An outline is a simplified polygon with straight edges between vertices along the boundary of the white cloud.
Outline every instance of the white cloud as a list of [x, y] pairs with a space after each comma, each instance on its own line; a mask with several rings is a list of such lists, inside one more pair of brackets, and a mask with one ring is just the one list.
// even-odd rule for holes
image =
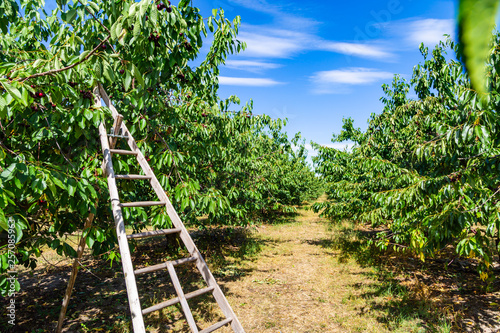
[[383, 50], [379, 47], [366, 44], [355, 43], [337, 42], [324, 42], [321, 47], [322, 49], [352, 56], [368, 57], [369, 58], [391, 58], [394, 56], [392, 54]]
[[452, 19], [423, 19], [421, 20], [416, 20], [408, 24], [407, 35], [407, 40], [414, 45], [418, 45], [423, 42], [426, 46], [433, 46], [437, 44], [440, 40], [445, 40], [444, 34], [448, 34], [453, 36], [455, 31], [455, 21]]
[[219, 84], [221, 85], [244, 86], [265, 87], [278, 85], [283, 83], [267, 78], [249, 78], [235, 77], [231, 77], [219, 76]]
[[304, 44], [302, 42], [305, 37], [303, 34], [275, 29], [270, 29], [263, 33], [249, 33], [241, 32], [238, 37], [239, 40], [246, 42], [247, 46], [246, 50], [241, 54], [245, 56], [273, 58], [288, 58], [304, 49]]
[[311, 78], [314, 85], [313, 93], [320, 94], [347, 94], [351, 92], [350, 86], [358, 85], [365, 85], [384, 80], [388, 80], [392, 78], [394, 74], [392, 73], [369, 68], [345, 68], [343, 69], [316, 72]]
[[313, 34], [283, 29], [264, 28], [257, 26], [252, 26], [244, 25], [239, 35], [238, 39], [247, 43], [247, 49], [242, 54], [242, 56], [265, 58], [290, 58], [299, 53], [306, 51], [316, 50], [332, 52], [353, 56], [369, 58], [375, 58], [381, 60], [392, 60], [395, 56], [391, 53], [386, 51], [380, 46], [363, 43], [340, 42], [324, 40]]
[[369, 84], [378, 81], [392, 78], [394, 74], [389, 72], [380, 71], [375, 69], [367, 68], [361, 68], [349, 68], [337, 70], [323, 71], [317, 72], [312, 78], [314, 82], [321, 83], [330, 84], [334, 83], [354, 85]]
[[433, 47], [441, 41], [445, 40], [444, 34], [449, 34], [453, 39], [455, 35], [455, 21], [451, 19], [413, 18], [390, 22], [384, 28], [387, 32], [387, 37], [392, 39], [392, 43], [398, 43], [399, 49], [411, 48], [412, 50], [419, 46], [422, 42], [429, 47]]
[[266, 69], [273, 69], [277, 68], [282, 67], [282, 65], [274, 63], [263, 62], [261, 61], [239, 60], [228, 60], [225, 64], [226, 67], [234, 69], [243, 70], [254, 72], [259, 72]]
[[282, 27], [286, 27], [296, 29], [304, 29], [310, 31], [319, 24], [318, 22], [313, 19], [289, 13], [289, 12], [294, 10], [293, 4], [283, 1], [281, 5], [275, 4], [279, 1], [274, 0], [272, 4], [271, 4], [264, 0], [229, 0], [232, 4], [237, 5], [263, 13], [267, 14], [273, 17], [277, 24]]

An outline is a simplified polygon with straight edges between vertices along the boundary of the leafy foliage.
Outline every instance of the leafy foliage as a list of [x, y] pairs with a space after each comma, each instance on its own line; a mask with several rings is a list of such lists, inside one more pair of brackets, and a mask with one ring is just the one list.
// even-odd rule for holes
[[[483, 99], [473, 90], [460, 62], [456, 60], [447, 60], [447, 50], [453, 50], [458, 57], [458, 46], [449, 40], [438, 45], [431, 53], [422, 44], [420, 49], [425, 61], [414, 68], [411, 84], [396, 76], [391, 86], [383, 85], [385, 96], [381, 99], [385, 106], [381, 115], [372, 114], [367, 131], [354, 128], [352, 120], [346, 119], [341, 133], [334, 140], [353, 140], [356, 144], [351, 151], [341, 151], [316, 145], [320, 152], [318, 157], [313, 159], [317, 165], [317, 170], [328, 182], [328, 202], [314, 205], [316, 210], [335, 220], [347, 218], [384, 227], [385, 231], [379, 234], [377, 244], [383, 248], [392, 246], [396, 249], [408, 249], [419, 255], [422, 260], [439, 252], [447, 246], [453, 246], [459, 255], [477, 258], [482, 279], [488, 278], [494, 254], [500, 250], [500, 180], [498, 171], [500, 167], [499, 140], [500, 122], [497, 111], [500, 101], [500, 77], [497, 72], [500, 67], [499, 36], [494, 35], [495, 46], [489, 56], [487, 82], [491, 93]], [[413, 86], [418, 99], [412, 101], [407, 95]]]
[[[42, 0], [2, 2], [8, 17], [0, 19], [0, 215], [1, 236], [7, 235], [8, 219], [15, 219], [18, 261], [33, 268], [43, 246], [49, 246], [62, 255], [75, 256], [75, 249], [60, 237], [80, 229], [89, 211], [97, 213], [93, 228], [86, 233], [88, 246], [97, 254], [103, 254], [112, 260], [116, 257], [114, 246], [116, 239], [109, 207], [107, 185], [100, 168], [101, 158], [97, 127], [102, 120], [110, 127], [109, 109], [94, 107], [92, 89], [99, 81], [111, 97], [182, 217], [188, 222], [202, 224], [198, 217], [207, 217], [202, 223], [236, 225], [244, 225], [257, 222], [271, 212], [291, 211], [295, 205], [319, 193], [319, 180], [306, 164], [304, 150], [295, 151], [282, 128], [286, 122], [263, 115], [253, 116], [250, 103], [237, 112], [230, 109], [240, 101], [235, 97], [220, 101], [217, 95], [219, 68], [229, 54], [238, 52], [245, 46], [236, 39], [240, 18], [229, 21], [222, 10], [214, 10], [209, 18], [202, 18], [198, 9], [183, 0], [176, 6], [162, 5], [149, 1], [57, 1], [57, 7], [50, 15], [44, 11]], [[125, 217], [137, 231], [149, 225], [168, 227], [171, 223], [161, 207], [147, 211], [141, 207], [123, 210]], [[120, 184], [123, 201], [152, 199], [150, 185], [139, 182]], [[114, 166], [118, 174], [137, 173], [135, 163], [125, 157], [116, 157]], [[214, 38], [203, 61], [198, 61], [202, 44], [209, 33]], [[1, 273], [8, 269], [5, 239], [0, 250]], [[315, 191], [302, 191], [305, 182], [316, 184]], [[4, 275], [0, 280], [0, 288], [5, 293], [6, 281]]]
[[484, 75], [486, 62], [490, 51], [491, 37], [491, 33], [495, 25], [495, 20], [498, 10], [499, 0], [461, 0], [459, 3], [458, 20], [458, 34], [462, 59], [469, 74], [473, 88], [480, 92], [485, 92], [486, 82]]

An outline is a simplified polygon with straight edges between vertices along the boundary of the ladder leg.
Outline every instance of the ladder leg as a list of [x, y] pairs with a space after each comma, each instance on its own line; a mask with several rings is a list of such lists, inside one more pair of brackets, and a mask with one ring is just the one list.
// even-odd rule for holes
[[126, 286], [134, 333], [145, 333], [145, 328], [143, 318], [135, 276], [133, 272], [133, 265], [131, 259], [130, 251], [126, 235], [122, 212], [118, 204], [114, 202], [112, 206], [117, 206], [117, 209], [113, 209], [113, 214], [116, 222], [116, 229], [118, 240], [122, 264], [126, 285]]
[[167, 268], [171, 278], [173, 284], [180, 301], [181, 305], [187, 321], [193, 333], [198, 333], [198, 329], [195, 322], [188, 304], [183, 291], [172, 263], [168, 263]]
[[232, 328], [235, 333], [245, 333], [243, 327], [239, 321], [236, 315], [232, 309], [223, 293], [209, 269], [208, 266], [199, 252], [197, 251], [198, 260], [196, 261], [196, 265], [201, 274], [208, 286], [215, 288], [212, 293], [216, 301], [226, 318], [232, 318], [231, 325]]
[[112, 211], [115, 223], [122, 264], [131, 314], [134, 333], [145, 333], [145, 329], [143, 319], [136, 282], [127, 239], [125, 229], [123, 216], [119, 201], [118, 190], [116, 184], [115, 176], [111, 160], [111, 155], [106, 130], [102, 122], [99, 126], [100, 137], [104, 158], [104, 165], [106, 169], [108, 184], [112, 207]]

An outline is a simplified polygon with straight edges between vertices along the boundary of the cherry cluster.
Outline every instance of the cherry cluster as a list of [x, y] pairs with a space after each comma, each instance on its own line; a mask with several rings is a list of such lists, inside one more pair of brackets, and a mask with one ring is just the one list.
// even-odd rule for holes
[[177, 75], [177, 77], [180, 81], [180, 82], [184, 83], [188, 82], [188, 81], [185, 76], [185, 75], [181, 73]]
[[[35, 92], [30, 95], [34, 98], [38, 98], [38, 99], [43, 97], [46, 96], [44, 92], [42, 91], [37, 91]], [[34, 89], [37, 87], [34, 85], [30, 85], [31, 88]]]
[[168, 6], [163, 3], [161, 3], [157, 4], [157, 9], [160, 10], [166, 9], [168, 13], [172, 12], [172, 8], [170, 6], [170, 1], [168, 1], [169, 6]]
[[184, 48], [188, 51], [191, 51], [192, 49], [192, 47], [190, 43], [186, 41], [182, 44], [184, 44]]
[[91, 91], [85, 90], [80, 90], [80, 94], [82, 98], [86, 99], [90, 99], [90, 101], [93, 97], [93, 95]]
[[154, 33], [150, 34], [150, 36], [148, 38], [149, 41], [153, 41], [157, 47], [158, 45], [159, 47], [159, 40], [161, 36], [156, 32], [158, 31], [154, 31]]

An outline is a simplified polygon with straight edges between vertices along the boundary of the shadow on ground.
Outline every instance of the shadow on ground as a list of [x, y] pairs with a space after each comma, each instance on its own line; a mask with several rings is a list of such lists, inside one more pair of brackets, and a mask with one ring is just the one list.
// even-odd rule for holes
[[[361, 296], [366, 299], [370, 309], [385, 314], [378, 317], [378, 321], [384, 323], [391, 331], [399, 328], [403, 321], [414, 319], [421, 323], [422, 331], [429, 332], [500, 332], [500, 281], [498, 271], [495, 280], [485, 282], [480, 279], [473, 261], [457, 258], [452, 251], [446, 252], [439, 257], [423, 262], [409, 254], [389, 250], [384, 252], [367, 242], [375, 232], [357, 228], [351, 223], [343, 223], [342, 225], [332, 226], [331, 237], [307, 242], [336, 252], [337, 260], [342, 263], [352, 260], [364, 267], [374, 268], [368, 272], [362, 273], [376, 282], [364, 287]], [[384, 297], [385, 302], [375, 301], [376, 297]], [[358, 314], [362, 315], [368, 309], [360, 309]], [[352, 285], [356, 290], [361, 286]]]
[[[63, 332], [92, 332], [96, 331], [115, 332], [127, 332], [131, 330], [127, 296], [120, 263], [110, 263], [90, 257], [83, 258], [85, 267], [80, 269], [67, 313]], [[59, 267], [41, 264], [34, 272], [20, 274], [21, 291], [16, 297], [16, 327], [8, 325], [6, 316], [0, 317], [1, 332], [53, 332], [56, 325], [71, 266]], [[194, 232], [192, 236], [226, 295], [230, 297], [231, 291], [224, 288], [223, 283], [236, 280], [245, 275], [251, 273], [250, 269], [242, 269], [236, 264], [240, 261], [250, 259], [261, 251], [264, 241], [253, 237], [249, 230], [242, 228], [215, 228]], [[187, 250], [180, 248], [172, 249], [179, 244], [160, 236], [133, 244], [133, 261], [136, 269], [142, 267], [188, 256]], [[150, 274], [137, 275], [137, 283], [143, 308], [175, 297], [175, 291], [166, 271], [158, 271]], [[174, 328], [176, 332], [190, 332], [178, 305], [145, 316], [145, 323], [151, 331], [164, 332]], [[204, 324], [220, 320], [221, 315], [210, 293], [190, 301], [195, 319]], [[191, 264], [177, 266], [176, 270], [184, 291], [186, 293], [206, 286], [195, 266]], [[0, 301], [0, 306], [5, 309], [9, 300], [5, 298]]]

